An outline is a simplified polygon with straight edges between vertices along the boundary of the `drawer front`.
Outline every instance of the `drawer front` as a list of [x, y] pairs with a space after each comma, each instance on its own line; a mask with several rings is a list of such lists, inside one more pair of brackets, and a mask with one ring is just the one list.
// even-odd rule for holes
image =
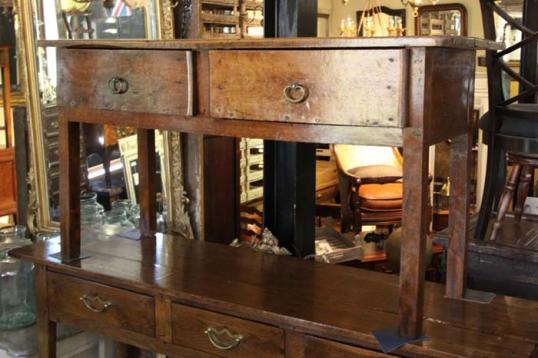
[[60, 105], [73, 107], [148, 113], [182, 115], [192, 115], [192, 80], [191, 51], [141, 50], [78, 50], [60, 49], [58, 71], [58, 100]]
[[52, 319], [67, 323], [75, 323], [85, 328], [99, 329], [98, 327], [123, 329], [149, 336], [155, 336], [155, 314], [154, 299], [148, 296], [87, 281], [56, 273], [49, 273], [47, 281], [48, 296], [55, 298], [49, 301], [49, 308]]
[[173, 343], [223, 357], [255, 357], [259, 358], [266, 357], [283, 357], [284, 345], [283, 333], [281, 329], [199, 309], [177, 304], [172, 304], [172, 329]]
[[407, 74], [406, 54], [404, 50], [333, 50], [317, 51], [313, 50], [257, 51], [210, 51], [210, 78], [211, 116], [221, 118], [260, 120], [304, 123], [366, 126], [401, 127], [404, 122], [405, 93]]
[[308, 336], [305, 336], [305, 357], [312, 358], [375, 358], [390, 357], [390, 356], [382, 353], [352, 346], [331, 341]]

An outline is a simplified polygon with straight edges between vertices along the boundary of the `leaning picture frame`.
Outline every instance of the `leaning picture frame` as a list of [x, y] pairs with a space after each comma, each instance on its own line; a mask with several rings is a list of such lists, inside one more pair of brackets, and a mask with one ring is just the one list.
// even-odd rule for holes
[[[138, 196], [136, 190], [138, 183], [138, 172], [137, 168], [138, 164], [138, 156], [137, 135], [133, 135], [118, 139], [118, 143], [123, 170], [127, 195], [128, 199], [134, 204], [138, 204]], [[158, 156], [158, 168], [163, 197], [168, 198], [169, 197], [167, 181], [168, 175], [166, 172], [167, 168], [165, 161], [163, 134], [157, 130], [155, 138], [156, 155]]]

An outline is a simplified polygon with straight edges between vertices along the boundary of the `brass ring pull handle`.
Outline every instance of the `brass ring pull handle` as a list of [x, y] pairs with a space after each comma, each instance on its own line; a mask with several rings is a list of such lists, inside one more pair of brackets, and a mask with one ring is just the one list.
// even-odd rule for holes
[[[204, 332], [208, 337], [211, 344], [216, 348], [220, 350], [228, 350], [234, 348], [240, 344], [244, 337], [240, 334], [235, 334], [226, 328], [220, 328], [208, 327]], [[225, 338], [225, 341], [222, 341], [221, 338]]]
[[309, 93], [308, 89], [304, 86], [300, 84], [294, 83], [295, 84], [288, 85], [284, 90], [284, 96], [286, 100], [290, 103], [300, 103], [307, 99]]
[[91, 295], [85, 294], [79, 298], [83, 302], [84, 306], [93, 312], [98, 313], [102, 313], [106, 311], [112, 304], [110, 301], [106, 301], [101, 298], [97, 295]]
[[123, 94], [127, 92], [129, 88], [129, 84], [128, 84], [127, 80], [124, 79], [120, 77], [114, 77], [109, 80], [108, 85], [111, 90], [113, 94]]

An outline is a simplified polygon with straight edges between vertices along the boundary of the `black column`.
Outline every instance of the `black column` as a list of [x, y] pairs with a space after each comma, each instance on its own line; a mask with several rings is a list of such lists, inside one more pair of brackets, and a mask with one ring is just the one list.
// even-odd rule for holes
[[[297, 256], [303, 257], [314, 253], [315, 193], [315, 144], [272, 141], [264, 141], [264, 223], [280, 241], [282, 245], [288, 248]], [[265, 37], [315, 37], [317, 33], [317, 0], [265, 0], [264, 25]]]
[[[520, 72], [522, 76], [535, 84], [538, 79], [538, 47], [535, 42], [530, 45], [522, 47], [521, 56], [521, 67]], [[523, 25], [532, 30], [538, 31], [538, 0], [527, 0], [524, 2], [523, 15]], [[536, 94], [531, 94], [520, 100], [519, 103], [536, 103]], [[524, 83], [520, 83], [519, 93], [529, 89]]]

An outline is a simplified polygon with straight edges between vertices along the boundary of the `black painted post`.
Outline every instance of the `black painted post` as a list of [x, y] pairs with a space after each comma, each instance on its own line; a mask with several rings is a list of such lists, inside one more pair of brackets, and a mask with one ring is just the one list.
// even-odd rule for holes
[[[297, 256], [303, 257], [314, 253], [315, 195], [315, 145], [307, 143], [298, 143], [271, 141], [264, 141], [264, 223], [280, 241], [282, 245], [289, 249]], [[315, 37], [317, 33], [317, 0], [265, 0], [264, 25], [265, 37]]]

